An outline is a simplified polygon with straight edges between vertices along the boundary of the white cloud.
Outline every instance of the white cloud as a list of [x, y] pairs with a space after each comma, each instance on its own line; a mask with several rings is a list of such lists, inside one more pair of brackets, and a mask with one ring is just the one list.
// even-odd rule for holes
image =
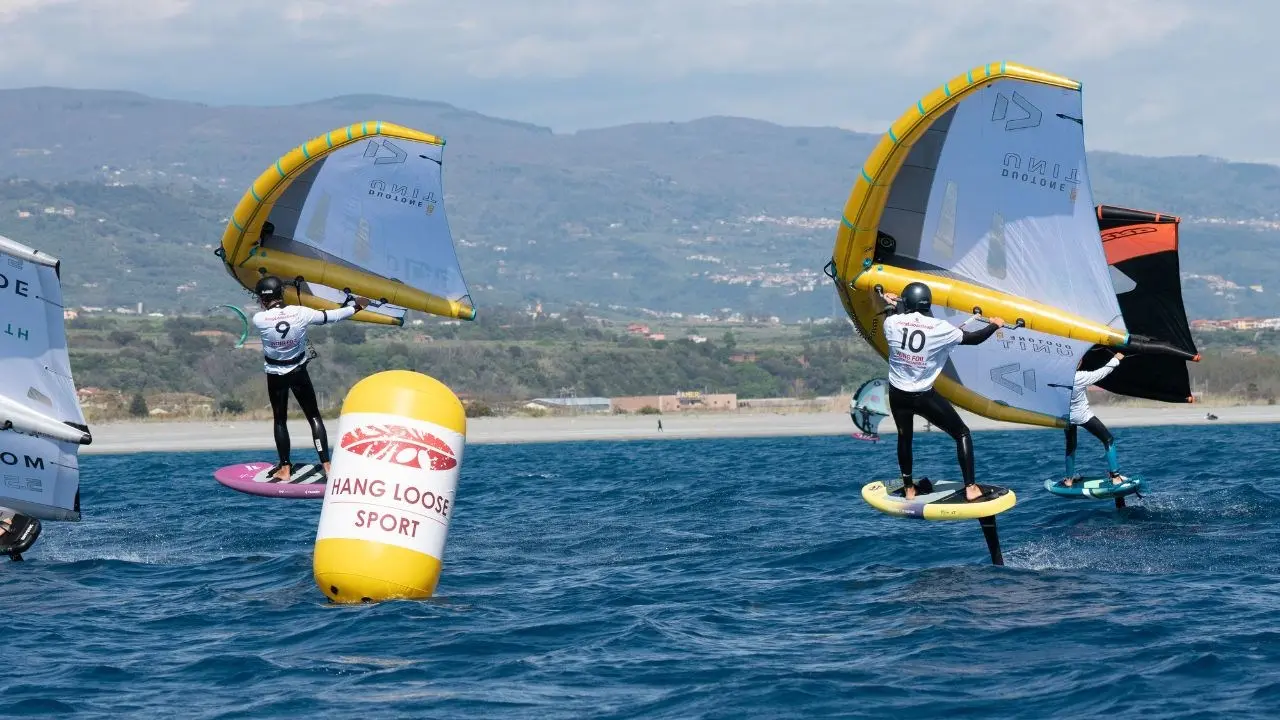
[[686, 119], [709, 114], [739, 114], [793, 124], [824, 124], [876, 131], [941, 82], [985, 62], [1010, 59], [1083, 80], [1090, 143], [1097, 147], [1149, 154], [1216, 154], [1243, 159], [1280, 157], [1280, 141], [1270, 138], [1280, 104], [1269, 97], [1268, 31], [1280, 17], [1280, 4], [1265, 0], [1212, 4], [1194, 0], [694, 0], [276, 0], [6, 0], [0, 6], [0, 86], [43, 85], [133, 89], [164, 96], [219, 102], [292, 102], [348, 93], [377, 92], [443, 100], [490, 113], [570, 129], [640, 120]]

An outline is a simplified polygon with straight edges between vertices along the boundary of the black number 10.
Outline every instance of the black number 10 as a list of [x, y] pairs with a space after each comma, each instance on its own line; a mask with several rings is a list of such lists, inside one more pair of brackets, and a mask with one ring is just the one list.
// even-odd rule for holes
[[901, 347], [912, 352], [920, 352], [923, 348], [925, 344], [925, 336], [922, 330], [917, 330], [911, 331], [909, 336], [907, 328], [903, 328], [902, 333]]

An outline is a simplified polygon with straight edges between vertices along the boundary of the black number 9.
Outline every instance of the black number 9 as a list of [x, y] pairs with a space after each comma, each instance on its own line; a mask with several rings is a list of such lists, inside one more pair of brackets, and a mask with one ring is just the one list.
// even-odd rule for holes
[[281, 338], [284, 338], [288, 333], [291, 327], [289, 323], [285, 321], [281, 321], [276, 324], [274, 329], [278, 332]]

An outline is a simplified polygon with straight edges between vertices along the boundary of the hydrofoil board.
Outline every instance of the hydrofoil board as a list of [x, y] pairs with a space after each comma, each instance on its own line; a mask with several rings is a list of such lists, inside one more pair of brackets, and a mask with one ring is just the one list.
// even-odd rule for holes
[[1055, 495], [1076, 499], [1106, 499], [1119, 498], [1132, 494], [1139, 493], [1146, 490], [1146, 484], [1143, 478], [1128, 475], [1123, 483], [1119, 484], [1113, 483], [1110, 477], [1089, 477], [1075, 480], [1071, 486], [1065, 486], [1062, 479], [1050, 479], [1045, 481], [1045, 488]]
[[966, 501], [963, 483], [955, 481], [932, 481], [932, 487], [928, 493], [920, 492], [924, 479], [917, 482], [917, 495], [911, 500], [906, 500], [901, 481], [892, 481], [892, 487], [884, 481], [873, 481], [862, 487], [863, 500], [879, 511], [893, 516], [931, 520], [960, 520], [990, 517], [1009, 509], [1015, 505], [1016, 497], [1013, 491], [1003, 487], [979, 483], [983, 495], [976, 501]]
[[215, 471], [214, 478], [221, 484], [234, 490], [252, 495], [292, 499], [323, 499], [327, 485], [327, 477], [321, 464], [301, 464], [293, 466], [290, 479], [286, 481], [272, 478], [269, 473], [274, 464], [269, 462], [253, 462], [226, 466]]

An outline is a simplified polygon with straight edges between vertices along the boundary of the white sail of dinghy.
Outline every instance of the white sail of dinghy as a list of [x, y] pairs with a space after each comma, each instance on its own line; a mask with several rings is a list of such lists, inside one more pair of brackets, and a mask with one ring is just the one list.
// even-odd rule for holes
[[70, 369], [58, 259], [0, 235], [0, 485], [0, 506], [41, 520], [80, 520], [78, 447], [91, 442]]

